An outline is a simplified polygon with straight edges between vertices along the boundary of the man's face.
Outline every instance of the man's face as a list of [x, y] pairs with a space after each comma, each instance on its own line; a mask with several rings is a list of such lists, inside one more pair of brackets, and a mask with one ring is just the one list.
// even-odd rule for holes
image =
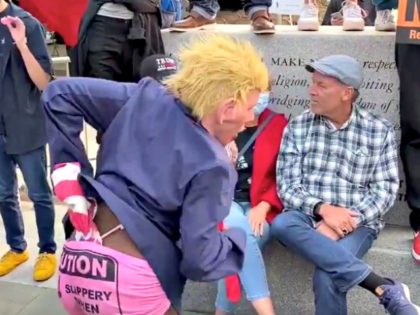
[[219, 120], [219, 124], [215, 134], [216, 138], [224, 145], [225, 145], [234, 140], [240, 132], [244, 130], [247, 122], [253, 121], [255, 117], [254, 112], [254, 108], [258, 100], [260, 92], [255, 90], [249, 93], [246, 99], [246, 103], [242, 105], [238, 104], [234, 100], [229, 101], [222, 105], [218, 112]]
[[327, 76], [315, 71], [312, 76], [312, 83], [309, 90], [311, 101], [311, 111], [315, 114], [324, 116], [329, 117], [333, 117], [343, 109], [343, 103], [348, 97], [350, 88], [345, 86], [340, 82], [337, 79]]

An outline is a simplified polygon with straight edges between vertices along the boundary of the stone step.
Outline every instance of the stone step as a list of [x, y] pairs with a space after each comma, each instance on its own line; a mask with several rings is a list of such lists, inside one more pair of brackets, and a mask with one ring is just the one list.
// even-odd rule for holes
[[[264, 254], [272, 296], [278, 314], [285, 315], [314, 315], [313, 298], [311, 280], [313, 268], [312, 266], [277, 243], [272, 241], [264, 251]], [[383, 231], [365, 259], [374, 269], [378, 274], [397, 279], [407, 284], [410, 288], [413, 301], [420, 304], [420, 266], [416, 265], [411, 257], [410, 248], [413, 233], [407, 228], [389, 226]], [[184, 296], [184, 309], [201, 313], [214, 313], [215, 285], [203, 283], [189, 283]], [[350, 291], [348, 301], [349, 315], [369, 315], [384, 314], [383, 308], [378, 303], [377, 299], [370, 293], [360, 288], [356, 288]], [[248, 315], [255, 314], [251, 307], [250, 303], [246, 302], [243, 298], [235, 314], [242, 315]]]
[[[399, 133], [399, 82], [394, 59], [395, 33], [383, 32], [376, 32], [373, 27], [366, 27], [364, 32], [348, 32], [342, 31], [341, 27], [324, 26], [317, 32], [298, 32], [296, 26], [276, 25], [276, 34], [264, 36], [258, 36], [250, 32], [249, 25], [218, 25], [210, 32], [228, 35], [241, 39], [251, 41], [262, 54], [266, 63], [270, 69], [273, 80], [273, 88], [270, 107], [273, 111], [284, 113], [288, 116], [296, 116], [310, 105], [308, 90], [310, 75], [303, 66], [313, 59], [332, 54], [347, 54], [359, 60], [364, 67], [365, 81], [360, 91], [361, 95], [356, 103], [388, 119], [395, 124], [395, 128]], [[405, 200], [405, 190], [404, 177], [401, 171], [401, 185], [398, 200], [393, 208], [386, 217], [387, 222], [395, 225], [408, 226], [408, 218], [409, 212]], [[179, 49], [193, 38], [208, 32], [209, 31], [200, 31], [181, 33], [162, 32], [167, 53], [172, 53], [175, 57]]]

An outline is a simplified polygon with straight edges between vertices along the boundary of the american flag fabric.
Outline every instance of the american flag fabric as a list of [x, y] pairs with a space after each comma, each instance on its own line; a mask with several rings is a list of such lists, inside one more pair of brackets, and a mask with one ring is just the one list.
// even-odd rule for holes
[[83, 240], [96, 242], [101, 244], [102, 243], [100, 235], [96, 225], [93, 220], [97, 209], [97, 202], [93, 199], [87, 199], [78, 180], [81, 168], [79, 163], [63, 163], [55, 166], [51, 176], [55, 194], [57, 198], [68, 206], [68, 214], [71, 222], [75, 229], [75, 240]]

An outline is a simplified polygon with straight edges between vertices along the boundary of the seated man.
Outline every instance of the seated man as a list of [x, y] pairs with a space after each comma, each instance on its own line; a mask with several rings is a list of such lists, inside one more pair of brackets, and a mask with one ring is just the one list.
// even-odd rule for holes
[[[326, 25], [343, 26], [343, 7], [347, 4], [348, 0], [331, 0], [329, 3], [322, 22], [322, 25]], [[358, 0], [357, 2], [358, 6], [362, 9], [362, 15], [364, 19], [364, 26], [374, 26], [375, 22], [376, 15], [376, 11], [375, 7], [372, 2], [372, 0]]]
[[374, 274], [371, 267], [361, 260], [369, 249], [384, 225], [384, 215], [394, 203], [399, 186], [397, 145], [393, 125], [386, 120], [354, 105], [363, 80], [362, 68], [356, 60], [343, 54], [323, 58], [306, 66], [307, 70], [312, 73], [312, 84], [310, 88], [311, 109], [292, 120], [286, 128], [278, 159], [277, 174], [278, 192], [282, 199], [286, 212], [274, 219], [271, 229], [274, 237], [315, 265], [314, 286], [316, 315], [347, 315], [346, 294], [351, 288], [358, 285], [374, 293], [388, 312], [393, 315], [420, 314], [420, 309], [410, 301], [409, 288], [404, 284]]

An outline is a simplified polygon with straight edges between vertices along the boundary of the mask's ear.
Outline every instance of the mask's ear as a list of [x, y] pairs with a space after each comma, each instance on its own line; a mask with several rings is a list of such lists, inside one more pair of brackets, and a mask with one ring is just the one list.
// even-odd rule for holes
[[236, 111], [236, 106], [237, 106], [236, 102], [233, 98], [229, 98], [221, 103], [218, 107], [216, 111], [218, 124], [222, 124], [226, 121], [230, 121], [230, 120], [234, 119]]

